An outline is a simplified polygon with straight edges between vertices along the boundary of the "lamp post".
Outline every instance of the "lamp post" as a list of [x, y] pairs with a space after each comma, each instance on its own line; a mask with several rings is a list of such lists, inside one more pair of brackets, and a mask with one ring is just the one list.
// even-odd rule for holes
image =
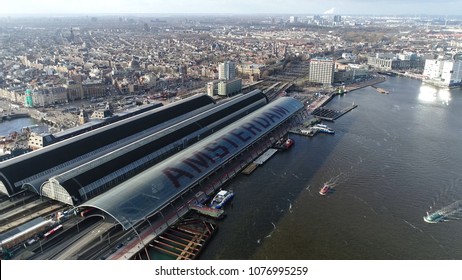
[[137, 231], [133, 225], [129, 220], [124, 217], [124, 219], [128, 222], [131, 227], [135, 232], [141, 243], [144, 247], [146, 246], [140, 236]]
[[41, 253], [43, 253], [43, 249], [41, 240], [39, 237], [39, 242]]

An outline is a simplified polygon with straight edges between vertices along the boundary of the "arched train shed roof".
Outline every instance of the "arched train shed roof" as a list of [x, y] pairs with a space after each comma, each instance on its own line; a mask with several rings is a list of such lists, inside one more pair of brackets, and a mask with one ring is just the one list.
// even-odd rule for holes
[[194, 144], [204, 138], [258, 109], [266, 105], [267, 101], [266, 96], [259, 90], [255, 90], [249, 93], [238, 96], [179, 122], [170, 121], [168, 127], [150, 134], [139, 140], [126, 143], [123, 147], [109, 151], [103, 155], [58, 175], [52, 177], [42, 185], [41, 194], [55, 200], [74, 205], [84, 202], [104, 192], [123, 181], [160, 162], [166, 158]]
[[172, 200], [177, 197], [218, 168], [224, 163], [241, 152], [247, 147], [288, 119], [303, 108], [303, 104], [291, 97], [283, 97], [269, 104], [190, 147], [104, 193], [79, 206], [82, 207], [93, 207], [103, 210], [116, 219], [124, 228], [128, 229], [156, 211], [160, 210]]
[[34, 183], [32, 186], [38, 193], [40, 184], [52, 176], [79, 165], [82, 160], [90, 160], [94, 151], [133, 135], [154, 127], [174, 118], [183, 116], [194, 111], [209, 105], [214, 105], [213, 99], [206, 95], [201, 95], [185, 99], [117, 122], [85, 133], [26, 154], [13, 158], [4, 162], [0, 163], [0, 191], [11, 196], [22, 190], [23, 185]]

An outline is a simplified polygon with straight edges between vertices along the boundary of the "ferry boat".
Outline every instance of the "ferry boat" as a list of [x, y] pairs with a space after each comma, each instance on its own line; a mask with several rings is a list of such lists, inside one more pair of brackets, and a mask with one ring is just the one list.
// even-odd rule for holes
[[319, 192], [320, 195], [326, 195], [330, 192], [331, 188], [326, 182]]
[[431, 214], [427, 212], [427, 215], [423, 217], [424, 221], [428, 223], [437, 223], [444, 220], [445, 216], [442, 214], [438, 212], [435, 212]]
[[210, 206], [211, 208], [220, 209], [233, 198], [234, 194], [232, 191], [220, 190], [211, 201]]

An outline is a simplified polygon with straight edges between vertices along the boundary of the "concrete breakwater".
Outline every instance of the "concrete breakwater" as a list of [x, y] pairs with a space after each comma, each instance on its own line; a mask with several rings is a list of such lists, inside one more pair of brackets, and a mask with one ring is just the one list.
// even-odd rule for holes
[[9, 113], [11, 114], [6, 114], [0, 115], [0, 121], [12, 120], [14, 119], [23, 118], [27, 118], [32, 117], [27, 113]]

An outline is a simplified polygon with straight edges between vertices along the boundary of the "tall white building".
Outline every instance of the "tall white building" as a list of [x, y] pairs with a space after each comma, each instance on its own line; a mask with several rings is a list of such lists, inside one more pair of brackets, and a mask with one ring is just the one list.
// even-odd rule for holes
[[454, 86], [458, 86], [462, 84], [462, 60], [453, 60], [431, 59], [427, 59], [425, 65], [423, 75], [427, 80], [427, 81], [436, 85], [446, 86], [450, 87]]
[[225, 61], [227, 62], [221, 63], [219, 65], [219, 79], [224, 80], [234, 80], [236, 76], [236, 65], [235, 63], [230, 61]]

